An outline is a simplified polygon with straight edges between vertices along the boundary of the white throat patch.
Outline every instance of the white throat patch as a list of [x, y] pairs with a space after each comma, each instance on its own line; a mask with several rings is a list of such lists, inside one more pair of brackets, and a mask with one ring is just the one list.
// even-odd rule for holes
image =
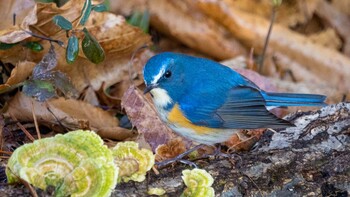
[[173, 101], [172, 100], [168, 94], [166, 90], [159, 88], [155, 88], [150, 91], [153, 96], [153, 101], [160, 117], [162, 120], [166, 122], [169, 111], [168, 111], [164, 108]]
[[166, 106], [172, 102], [172, 100], [168, 94], [169, 93], [165, 90], [161, 88], [155, 88], [150, 91], [153, 96], [153, 101], [157, 108], [165, 108]]

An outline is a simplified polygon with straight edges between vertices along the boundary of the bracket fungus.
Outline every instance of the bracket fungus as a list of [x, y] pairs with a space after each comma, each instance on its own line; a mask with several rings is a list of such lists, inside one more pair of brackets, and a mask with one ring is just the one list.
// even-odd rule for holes
[[103, 143], [102, 139], [92, 131], [76, 130], [63, 135], [59, 134], [53, 137], [37, 140], [32, 143], [24, 145], [16, 149], [9, 160], [6, 171], [7, 178], [9, 183], [13, 183], [20, 182], [20, 178], [26, 181], [34, 186], [44, 190], [49, 186], [55, 186], [55, 196], [109, 196], [116, 185], [118, 174], [118, 168], [114, 163], [112, 152]]
[[199, 197], [203, 196], [210, 197], [214, 197], [215, 195], [214, 189], [210, 186], [213, 184], [214, 180], [212, 176], [206, 171], [202, 169], [194, 169], [192, 170], [183, 170], [182, 173], [183, 174], [182, 178], [184, 182], [187, 187], [182, 194], [181, 197]]
[[149, 150], [143, 148], [139, 150], [139, 146], [136, 142], [129, 141], [125, 142], [118, 143], [112, 150], [115, 160], [115, 162], [120, 169], [119, 172], [118, 182], [122, 181], [127, 182], [131, 180], [133, 181], [142, 182], [145, 178], [146, 172], [150, 170], [153, 166], [155, 161], [155, 155]]

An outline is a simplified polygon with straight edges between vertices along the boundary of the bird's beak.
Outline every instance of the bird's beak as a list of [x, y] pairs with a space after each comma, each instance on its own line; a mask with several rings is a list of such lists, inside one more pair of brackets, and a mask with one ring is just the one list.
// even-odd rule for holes
[[158, 87], [158, 84], [151, 84], [147, 86], [146, 87], [144, 90], [144, 94], [148, 93], [149, 92], [153, 89]]

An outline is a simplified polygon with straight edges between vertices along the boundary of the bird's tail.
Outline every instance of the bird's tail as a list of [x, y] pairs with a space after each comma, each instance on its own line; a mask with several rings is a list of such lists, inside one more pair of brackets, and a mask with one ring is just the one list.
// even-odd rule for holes
[[284, 93], [277, 93], [263, 92], [263, 98], [264, 96], [266, 102], [266, 106], [286, 107], [289, 106], [323, 106], [327, 104], [325, 102], [326, 96], [322, 95], [312, 94], [304, 94]]

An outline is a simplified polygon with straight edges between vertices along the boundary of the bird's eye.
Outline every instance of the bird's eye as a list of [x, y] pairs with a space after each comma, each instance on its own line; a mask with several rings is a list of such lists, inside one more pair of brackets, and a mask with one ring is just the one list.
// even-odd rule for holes
[[165, 78], [170, 78], [172, 74], [171, 71], [166, 71], [164, 75]]

